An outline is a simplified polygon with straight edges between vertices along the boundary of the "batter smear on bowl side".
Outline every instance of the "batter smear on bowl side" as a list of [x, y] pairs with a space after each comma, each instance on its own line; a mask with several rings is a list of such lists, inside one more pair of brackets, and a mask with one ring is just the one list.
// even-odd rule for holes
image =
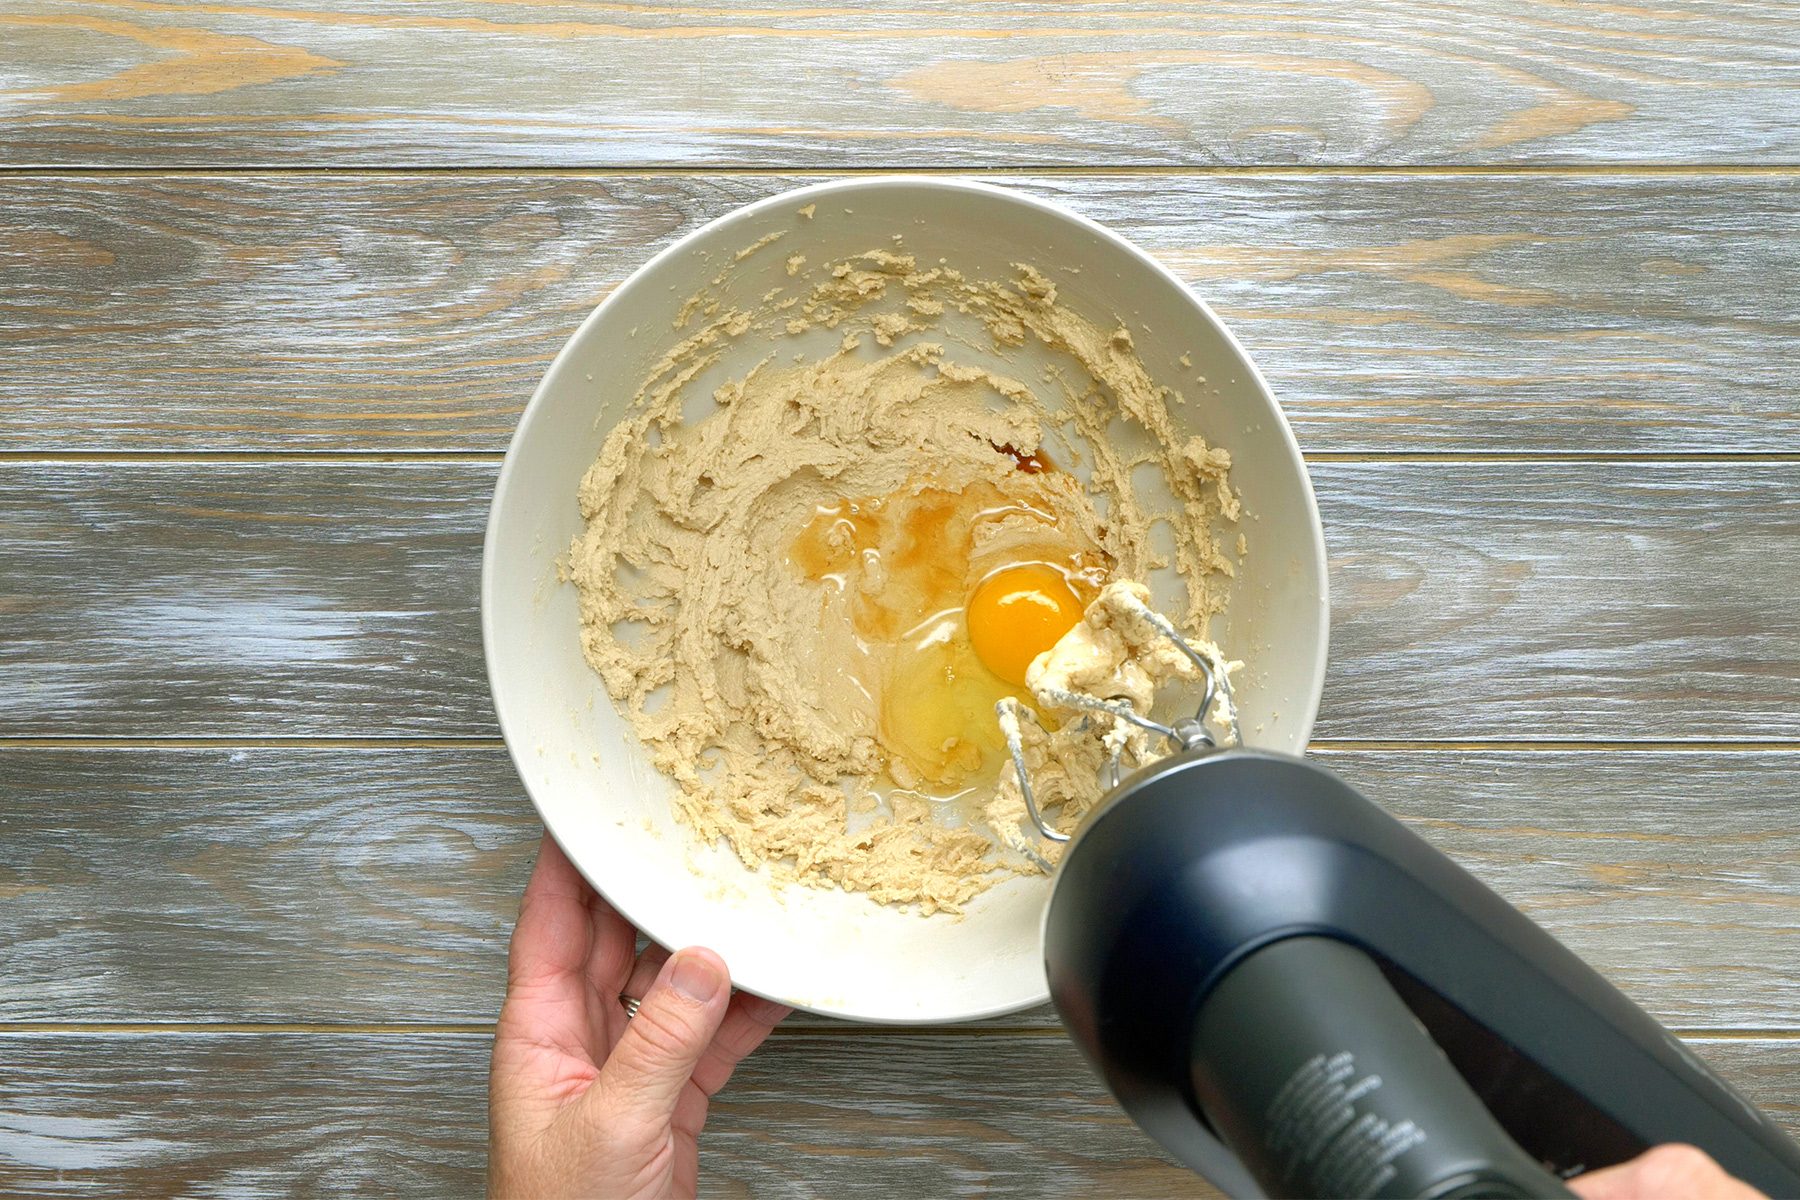
[[[584, 525], [563, 567], [579, 591], [582, 649], [661, 770], [678, 783], [677, 812], [701, 840], [725, 839], [745, 863], [806, 884], [867, 893], [874, 901], [953, 912], [1003, 878], [1044, 868], [1016, 851], [1023, 814], [993, 712], [996, 699], [1022, 696], [1028, 668], [1126, 672], [1136, 645], [1111, 633], [1104, 590], [1173, 567], [1186, 596], [1170, 616], [1197, 641], [1224, 603], [1241, 546], [1228, 452], [1177, 432], [1167, 408], [1177, 395], [1151, 379], [1123, 326], [1100, 327], [1064, 305], [1046, 275], [1022, 263], [1010, 279], [969, 279], [943, 264], [923, 266], [896, 247], [802, 270], [751, 310], [731, 309], [703, 293], [682, 309], [678, 344], [652, 371], [580, 486]], [[1053, 718], [1034, 733], [1029, 752], [1068, 824], [1098, 797], [1094, 738], [1062, 735]], [[691, 382], [741, 339], [767, 340], [770, 357], [715, 389], [708, 412], [684, 421]], [[1059, 365], [1030, 381], [991, 368], [1028, 343], [1048, 351]], [[834, 351], [797, 363], [785, 338], [823, 328], [842, 333]], [[985, 334], [979, 364], [958, 358], [946, 314]], [[1149, 506], [1132, 479], [1149, 470], [1173, 502]], [[1152, 525], [1165, 519], [1174, 553], [1153, 546]], [[1058, 660], [1037, 658], [1063, 640]], [[1149, 670], [1180, 673], [1173, 659]]]

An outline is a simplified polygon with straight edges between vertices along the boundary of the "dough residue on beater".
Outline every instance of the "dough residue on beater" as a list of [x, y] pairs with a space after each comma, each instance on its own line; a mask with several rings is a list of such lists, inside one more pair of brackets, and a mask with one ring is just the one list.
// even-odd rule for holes
[[[578, 498], [585, 525], [563, 565], [579, 592], [582, 649], [661, 771], [677, 783], [676, 812], [701, 840], [725, 839], [746, 864], [804, 884], [864, 892], [877, 901], [953, 912], [1008, 875], [1039, 869], [995, 843], [1017, 794], [1000, 771], [974, 821], [947, 819], [943, 806], [897, 787], [875, 695], [833, 665], [856, 649], [828, 618], [837, 606], [879, 600], [879, 569], [861, 579], [862, 596], [808, 577], [791, 558], [796, 537], [824, 510], [849, 498], [984, 492], [1030, 516], [986, 523], [960, 569], [971, 577], [1051, 527], [1122, 580], [1173, 566], [1187, 593], [1175, 622], [1196, 636], [1222, 607], [1235, 564], [1218, 530], [1239, 517], [1226, 451], [1178, 433], [1167, 408], [1176, 394], [1154, 382], [1122, 326], [1099, 326], [1061, 301], [1051, 280], [1026, 263], [1009, 280], [975, 280], [892, 247], [816, 265], [744, 308], [704, 294], [689, 301], [678, 320], [682, 340], [654, 367], [582, 482]], [[957, 359], [954, 315], [985, 333], [987, 360], [1030, 342], [1050, 350], [1059, 366], [1034, 381]], [[752, 369], [717, 386], [703, 416], [683, 419], [696, 380], [743, 338], [767, 339], [769, 354]], [[1022, 469], [1054, 430], [1081, 454], [1089, 476]], [[1072, 776], [1089, 751], [1051, 737], [1032, 744], [1044, 771]], [[841, 331], [833, 349], [798, 363], [783, 336]], [[1147, 464], [1166, 486], [1174, 505], [1148, 506], [1131, 477]], [[1165, 519], [1173, 531], [1173, 560], [1153, 548], [1152, 525]], [[1121, 423], [1142, 432], [1135, 447], [1114, 436]], [[1092, 640], [1119, 629], [1083, 619]], [[807, 262], [797, 254], [782, 264], [792, 274]]]
[[[1108, 714], [1070, 707], [1063, 699], [1070, 694], [1125, 702], [1140, 716], [1150, 716], [1160, 694], [1172, 686], [1196, 681], [1201, 673], [1194, 662], [1144, 616], [1150, 601], [1149, 589], [1136, 580], [1122, 579], [1109, 583], [1086, 610], [1081, 621], [1032, 664], [1025, 682], [1041, 710], [1057, 719], [1054, 726], [1013, 717], [1037, 806], [1059, 830], [1072, 833], [1103, 795], [1102, 770], [1108, 759], [1116, 756], [1125, 771], [1153, 762], [1171, 749], [1152, 732]], [[1232, 744], [1237, 722], [1228, 679], [1243, 663], [1229, 660], [1212, 642], [1188, 636], [1188, 644], [1206, 660], [1218, 685], [1203, 719], [1220, 744]], [[987, 824], [1013, 844], [1028, 844], [1035, 836], [1015, 771], [1004, 771], [984, 815]], [[1047, 841], [1036, 851], [1053, 864], [1060, 856], [1060, 847]]]

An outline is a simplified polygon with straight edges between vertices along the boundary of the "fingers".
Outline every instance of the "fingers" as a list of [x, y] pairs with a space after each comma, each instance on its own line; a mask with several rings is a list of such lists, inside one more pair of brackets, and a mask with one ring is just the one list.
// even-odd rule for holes
[[1585, 1172], [1579, 1176], [1567, 1181], [1566, 1185], [1570, 1191], [1583, 1200], [1636, 1200], [1638, 1193], [1632, 1178], [1632, 1165], [1627, 1163], [1603, 1169]]
[[641, 1000], [647, 996], [670, 956], [670, 951], [655, 943], [649, 943], [638, 957], [620, 991], [622, 995], [634, 997]]
[[1569, 1189], [1584, 1200], [1766, 1200], [1762, 1193], [1727, 1174], [1712, 1158], [1693, 1146], [1677, 1144], [1660, 1145], [1625, 1163], [1582, 1175], [1568, 1182]]
[[655, 1127], [667, 1127], [688, 1082], [725, 1018], [730, 996], [729, 976], [722, 958], [708, 949], [690, 948], [670, 957], [643, 998], [637, 1014], [628, 1024], [602, 1069], [598, 1084], [585, 1099], [600, 1108], [592, 1115], [601, 1122], [624, 1120]]
[[732, 1000], [723, 1023], [693, 1075], [695, 1083], [709, 1096], [717, 1093], [729, 1079], [736, 1066], [765, 1040], [774, 1027], [791, 1013], [791, 1008], [763, 998], [739, 992]]
[[[609, 991], [596, 989], [597, 1003], [603, 1005], [609, 1016], [606, 1045], [608, 1053], [623, 1034], [626, 1026], [626, 1011], [617, 1002], [617, 997], [630, 997], [642, 1000], [650, 991], [670, 955], [668, 950], [653, 942], [648, 944], [630, 965], [625, 979]], [[636, 929], [630, 929], [633, 947], [636, 942]], [[594, 974], [590, 968], [590, 980]]]
[[507, 992], [498, 1023], [492, 1061], [491, 1086], [496, 1095], [537, 1088], [530, 1081], [539, 1046], [595, 1062], [597, 1047], [590, 1020], [583, 968], [590, 954], [591, 924], [587, 900], [593, 894], [546, 832], [541, 842], [538, 858], [524, 894], [509, 953]]
[[542, 985], [568, 978], [577, 985], [588, 956], [592, 934], [588, 906], [591, 890], [546, 831], [541, 840], [537, 861], [524, 893], [509, 952], [509, 988], [522, 983]]
[[[727, 1082], [738, 1063], [760, 1045], [776, 1025], [792, 1012], [792, 1008], [745, 993], [737, 993], [732, 999], [720, 1028], [695, 1070], [693, 1078], [707, 1096], [714, 1094]], [[648, 992], [669, 956], [668, 951], [652, 942], [640, 955], [622, 990], [622, 994], [642, 996]]]
[[594, 894], [588, 904], [592, 926], [592, 941], [586, 968], [586, 976], [589, 984], [602, 1000], [609, 1003], [626, 990], [626, 983], [632, 968], [636, 944], [636, 929], [601, 896]]

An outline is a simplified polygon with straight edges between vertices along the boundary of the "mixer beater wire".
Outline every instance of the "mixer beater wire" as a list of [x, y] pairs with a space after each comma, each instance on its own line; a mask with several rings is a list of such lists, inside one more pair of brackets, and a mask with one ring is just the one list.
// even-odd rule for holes
[[[1240, 744], [1241, 738], [1226, 671], [1207, 656], [1196, 650], [1166, 617], [1131, 596], [1121, 596], [1117, 601], [1127, 612], [1140, 619], [1178, 647], [1200, 672], [1204, 687], [1195, 715], [1164, 724], [1140, 713], [1124, 698], [1098, 696], [1056, 687], [1034, 689], [1034, 694], [1046, 704], [1114, 718], [1112, 726], [1102, 735], [1109, 752], [1100, 780], [1108, 791], [1118, 785], [1123, 775], [1122, 758], [1128, 740], [1122, 722], [1162, 736], [1174, 746], [1170, 753], [1217, 745], [1205, 721], [1218, 698], [1224, 697], [1224, 720], [1231, 744]], [[996, 703], [996, 715], [1016, 772], [1027, 813], [1041, 836], [1054, 843], [1070, 842], [1072, 836], [1054, 827], [1040, 809], [1024, 756], [1021, 717], [1028, 718], [1048, 733], [1035, 712], [1011, 696]], [[1094, 724], [1092, 718], [1084, 717], [1081, 729]]]

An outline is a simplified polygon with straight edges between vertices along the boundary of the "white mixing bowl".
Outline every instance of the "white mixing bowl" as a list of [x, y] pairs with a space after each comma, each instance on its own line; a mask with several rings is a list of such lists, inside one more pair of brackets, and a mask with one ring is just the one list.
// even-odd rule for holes
[[[677, 310], [741, 250], [769, 233], [784, 233], [777, 250], [736, 263], [724, 294], [745, 306], [785, 279], [784, 259], [799, 252], [814, 264], [889, 245], [897, 232], [923, 263], [942, 257], [973, 279], [1012, 278], [1020, 261], [1041, 267], [1059, 285], [1059, 299], [1100, 325], [1125, 321], [1151, 374], [1188, 395], [1174, 417], [1233, 455], [1232, 481], [1242, 494], [1249, 547], [1228, 610], [1211, 628], [1225, 652], [1249, 662], [1236, 683], [1248, 744], [1298, 753], [1306, 744], [1323, 683], [1328, 617], [1323, 541], [1312, 491], [1292, 433], [1256, 368], [1218, 319], [1165, 268], [1108, 230], [1050, 203], [999, 187], [941, 179], [875, 178], [804, 187], [740, 209], [678, 240], [637, 271], [586, 319], [555, 360], [522, 417], [499, 476], [485, 543], [481, 609], [485, 651], [497, 715], [514, 762], [546, 825], [587, 879], [647, 935], [670, 947], [705, 944], [722, 953], [740, 987], [802, 1008], [857, 1020], [925, 1023], [976, 1019], [1026, 1008], [1046, 1000], [1039, 927], [1049, 879], [1013, 879], [976, 899], [963, 917], [913, 915], [877, 906], [862, 895], [772, 884], [720, 846], [702, 846], [672, 817], [669, 782], [655, 772], [578, 648], [576, 592], [559, 581], [555, 562], [581, 528], [575, 492], [609, 428], [670, 342]], [[703, 398], [721, 378], [740, 376], [772, 349], [765, 340], [747, 336], [697, 385]], [[1035, 379], [1034, 347], [1025, 347], [1007, 365], [1018, 378]]]

